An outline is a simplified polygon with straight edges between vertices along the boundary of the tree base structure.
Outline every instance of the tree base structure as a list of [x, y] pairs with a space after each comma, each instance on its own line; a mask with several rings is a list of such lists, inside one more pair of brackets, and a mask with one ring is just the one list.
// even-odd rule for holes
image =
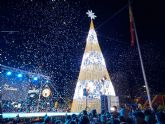
[[99, 112], [101, 111], [100, 105], [101, 107], [101, 104], [100, 99], [93, 99], [87, 98], [87, 100], [86, 102], [86, 98], [81, 98], [83, 99], [74, 99], [72, 105], [71, 112], [83, 112], [81, 111], [86, 109], [88, 111], [92, 111], [90, 110], [96, 109], [98, 113]]

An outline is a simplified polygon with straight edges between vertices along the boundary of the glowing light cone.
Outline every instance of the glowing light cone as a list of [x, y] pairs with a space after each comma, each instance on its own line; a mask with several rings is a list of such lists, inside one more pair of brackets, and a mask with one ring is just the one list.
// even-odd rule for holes
[[[86, 101], [87, 103], [87, 110], [89, 110], [96, 109], [99, 113], [100, 111], [100, 96], [104, 94], [105, 95], [110, 95], [115, 96], [115, 92], [106, 67], [105, 61], [103, 56], [98, 42], [97, 35], [94, 28], [93, 20], [91, 19], [90, 27], [86, 42], [86, 46], [81, 65], [81, 67], [77, 83], [73, 100], [71, 110], [73, 112], [80, 112], [85, 109], [86, 109]], [[87, 92], [87, 102], [86, 99], [86, 95], [85, 97], [83, 92], [85, 88]]]

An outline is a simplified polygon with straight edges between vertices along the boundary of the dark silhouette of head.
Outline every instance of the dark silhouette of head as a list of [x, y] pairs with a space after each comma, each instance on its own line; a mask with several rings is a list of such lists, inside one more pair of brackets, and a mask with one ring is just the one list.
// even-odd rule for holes
[[163, 112], [159, 112], [157, 113], [156, 114], [156, 119], [158, 123], [163, 123], [161, 124], [165, 123], [165, 113]]
[[89, 118], [87, 116], [83, 115], [80, 120], [79, 123], [80, 124], [90, 124]]

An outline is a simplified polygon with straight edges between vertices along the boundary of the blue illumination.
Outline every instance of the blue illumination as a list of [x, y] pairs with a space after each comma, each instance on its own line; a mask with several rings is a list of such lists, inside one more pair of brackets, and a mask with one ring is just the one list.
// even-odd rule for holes
[[9, 71], [5, 74], [7, 74], [9, 76], [13, 73]]
[[48, 80], [45, 82], [48, 83], [50, 81]]
[[16, 75], [20, 78], [24, 75], [21, 74]]
[[38, 77], [33, 77], [33, 80], [36, 81], [38, 80]]

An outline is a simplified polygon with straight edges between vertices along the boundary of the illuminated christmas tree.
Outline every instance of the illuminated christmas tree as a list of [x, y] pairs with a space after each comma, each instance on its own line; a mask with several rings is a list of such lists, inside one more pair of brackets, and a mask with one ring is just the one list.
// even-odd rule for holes
[[100, 112], [100, 96], [103, 95], [110, 95], [115, 96], [115, 92], [106, 67], [105, 61], [103, 56], [98, 42], [97, 35], [94, 28], [93, 20], [96, 17], [92, 11], [88, 11], [87, 13], [90, 18], [91, 18], [90, 27], [87, 38], [86, 42], [86, 46], [81, 65], [81, 67], [77, 83], [73, 100], [72, 105], [71, 111], [74, 112], [79, 112], [83, 110], [84, 109], [90, 110], [95, 109], [99, 112]]

